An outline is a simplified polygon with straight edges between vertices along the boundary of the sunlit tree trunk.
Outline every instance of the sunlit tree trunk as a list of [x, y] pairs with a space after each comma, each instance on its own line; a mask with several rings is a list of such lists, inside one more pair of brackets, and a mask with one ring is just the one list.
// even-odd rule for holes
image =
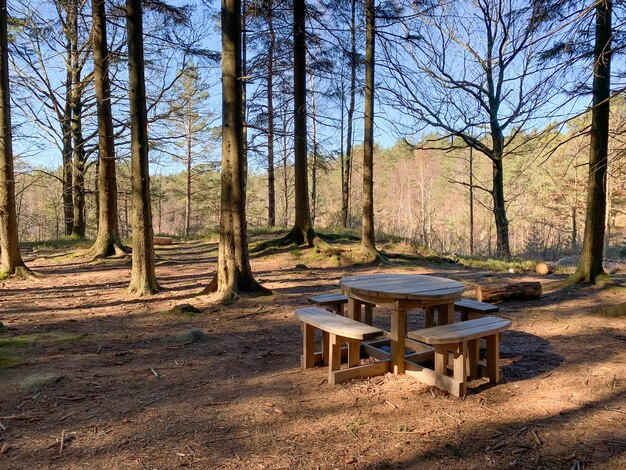
[[109, 73], [109, 59], [106, 26], [105, 0], [92, 0], [93, 33], [92, 31], [94, 71], [94, 80], [97, 103], [98, 125], [98, 149], [99, 153], [98, 168], [98, 231], [95, 243], [91, 249], [91, 254], [97, 257], [104, 257], [116, 254], [120, 255], [126, 252], [120, 238], [118, 223], [117, 183], [114, 136], [111, 106], [111, 97]]
[[577, 270], [572, 279], [578, 282], [597, 283], [598, 279], [605, 275], [603, 264], [605, 225], [607, 194], [607, 167], [608, 155], [610, 82], [612, 0], [604, 0], [596, 3], [596, 16], [593, 79], [593, 104], [591, 122], [591, 134], [587, 202], [583, 244]]
[[275, 226], [276, 222], [275, 178], [274, 161], [274, 116], [273, 93], [274, 58], [275, 38], [275, 33], [273, 25], [273, 16], [272, 1], [267, 1], [267, 22], [270, 42], [268, 51], [267, 100], [268, 126], [267, 138], [268, 140], [267, 158], [268, 162], [267, 172], [268, 178], [268, 225], [271, 227]]
[[150, 185], [148, 155], [147, 119], [145, 88], [143, 46], [143, 34], [141, 0], [126, 0], [126, 11], [128, 43], [129, 91], [130, 103], [131, 147], [132, 205], [132, 270], [129, 290], [139, 295], [150, 295], [158, 292], [159, 288], [156, 278], [155, 271], [152, 218], [150, 196]]
[[221, 186], [220, 238], [217, 273], [207, 288], [207, 292], [219, 292], [223, 301], [233, 301], [241, 291], [259, 294], [270, 292], [257, 283], [252, 274], [248, 256], [245, 190], [245, 163], [243, 125], [243, 99], [241, 75], [242, 71], [241, 44], [241, 0], [222, 0], [221, 7], [222, 31], [222, 163]]
[[374, 92], [375, 44], [375, 19], [374, 0], [366, 0], [365, 4], [366, 16], [366, 57], [364, 111], [364, 143], [363, 166], [363, 207], [362, 230], [362, 250], [375, 257], [379, 256], [375, 243], [374, 212], [373, 185], [373, 164], [374, 142], [373, 132], [374, 120]]
[[15, 202], [15, 187], [12, 146], [12, 133], [10, 109], [9, 68], [7, 42], [7, 15], [6, 0], [0, 0], [0, 147], [0, 273], [9, 274], [20, 274], [28, 272], [21, 257], [19, 248], [17, 219]]
[[353, 119], [355, 108], [356, 84], [357, 61], [356, 44], [356, 0], [351, 0], [351, 22], [350, 26], [351, 42], [350, 81], [349, 104], [347, 115], [347, 125], [346, 152], [343, 172], [342, 185], [342, 210], [341, 215], [343, 228], [347, 228], [349, 216], [350, 192], [352, 168]]

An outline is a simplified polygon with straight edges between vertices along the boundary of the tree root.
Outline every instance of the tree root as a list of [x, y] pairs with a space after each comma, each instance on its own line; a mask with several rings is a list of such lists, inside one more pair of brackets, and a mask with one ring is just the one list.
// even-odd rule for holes
[[218, 274], [216, 273], [208, 284], [198, 295], [205, 295], [219, 293], [220, 297], [217, 303], [224, 304], [229, 304], [239, 299], [243, 293], [253, 296], [267, 296], [272, 295], [272, 291], [266, 288], [256, 281], [252, 275], [244, 275], [240, 273], [226, 286], [218, 291]]
[[6, 275], [14, 279], [33, 280], [39, 280], [39, 277], [25, 265], [19, 265], [14, 268], [13, 272], [7, 272], [0, 270], [0, 274]]
[[300, 246], [306, 244], [310, 247], [314, 247], [322, 251], [331, 251], [333, 247], [320, 236], [320, 235], [315, 232], [313, 228], [303, 229], [294, 226], [287, 234], [282, 237], [271, 239], [261, 243], [254, 247], [251, 251], [253, 253], [258, 253], [266, 250], [270, 248], [274, 248], [283, 247], [291, 245], [295, 245]]
[[125, 246], [119, 239], [112, 238], [105, 241], [100, 241], [96, 240], [93, 246], [89, 249], [85, 251], [85, 256], [90, 256], [92, 261], [99, 259], [113, 257], [123, 257], [127, 255], [131, 252], [130, 248]]

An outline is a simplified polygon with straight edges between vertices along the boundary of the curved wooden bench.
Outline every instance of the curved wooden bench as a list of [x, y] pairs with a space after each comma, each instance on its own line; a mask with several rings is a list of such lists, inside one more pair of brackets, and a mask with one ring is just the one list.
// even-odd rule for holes
[[[429, 385], [434, 385], [456, 396], [463, 396], [466, 392], [466, 378], [488, 377], [491, 383], [500, 382], [499, 349], [501, 333], [511, 326], [511, 321], [497, 317], [484, 317], [476, 319], [408, 332], [409, 338], [431, 345], [435, 348], [435, 370], [427, 369], [420, 366], [414, 366], [407, 372]], [[487, 343], [487, 356], [483, 374], [483, 368], [479, 362], [479, 342], [480, 338], [485, 338]], [[452, 367], [453, 371], [453, 377], [447, 376], [449, 352], [453, 355]]]
[[[301, 365], [303, 369], [313, 367], [317, 360], [321, 359], [325, 365], [329, 364], [329, 371], [328, 382], [333, 385], [355, 378], [362, 378], [384, 374], [389, 370], [389, 361], [380, 361], [360, 366], [360, 344], [362, 340], [371, 339], [382, 335], [383, 331], [370, 325], [343, 317], [317, 307], [304, 307], [296, 310], [296, 316], [301, 323], [303, 331], [303, 354], [301, 358]], [[323, 339], [322, 352], [314, 353], [314, 335], [315, 329], [321, 330]], [[348, 368], [341, 370], [342, 344], [348, 343]]]

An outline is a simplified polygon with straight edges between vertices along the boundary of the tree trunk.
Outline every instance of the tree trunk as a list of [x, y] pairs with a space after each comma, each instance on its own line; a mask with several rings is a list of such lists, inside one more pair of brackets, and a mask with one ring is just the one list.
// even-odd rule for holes
[[110, 82], [109, 75], [109, 59], [106, 26], [105, 0], [92, 0], [94, 81], [97, 101], [98, 129], [98, 149], [99, 153], [98, 168], [98, 232], [95, 242], [90, 251], [94, 257], [106, 257], [116, 254], [121, 255], [127, 252], [119, 236], [116, 169], [114, 137], [114, 130], [112, 118]]
[[17, 219], [15, 201], [15, 187], [12, 146], [12, 133], [10, 109], [9, 68], [7, 41], [7, 15], [6, 0], [0, 0], [0, 273], [7, 274], [19, 274], [28, 272], [21, 257], [19, 246]]
[[[71, 111], [72, 75], [69, 65], [68, 66], [65, 83], [65, 102], [61, 124], [62, 132], [62, 147], [63, 173], [62, 182], [63, 192], [64, 230], [66, 236], [71, 236], [73, 229], [73, 219], [74, 215], [72, 190], [73, 192], [73, 173], [72, 169], [73, 165], [72, 156], [73, 155], [72, 146]], [[68, 47], [66, 60], [68, 64], [71, 64], [71, 49]]]
[[[192, 127], [191, 118], [188, 118], [188, 124], [186, 144], [186, 185], [185, 208], [185, 237], [188, 238], [190, 234], [191, 220], [191, 206], [192, 184]], [[190, 114], [191, 110], [188, 110], [188, 117]], [[190, 102], [188, 101], [188, 107]]]
[[606, 206], [607, 168], [608, 155], [610, 82], [612, 0], [605, 0], [596, 3], [595, 46], [593, 68], [593, 103], [591, 123], [591, 134], [587, 202], [583, 244], [577, 270], [573, 277], [575, 282], [597, 283], [600, 277], [604, 277], [603, 258]]
[[241, 51], [241, 0], [222, 0], [221, 7], [222, 33], [222, 158], [221, 191], [220, 237], [217, 274], [207, 288], [207, 292], [218, 292], [224, 301], [233, 301], [241, 291], [259, 294], [269, 292], [254, 279], [249, 262], [247, 232], [245, 190], [245, 173], [243, 127], [243, 99], [241, 75], [242, 70]]
[[374, 125], [374, 81], [375, 53], [375, 19], [374, 0], [365, 0], [366, 18], [366, 58], [364, 110], [364, 143], [363, 166], [363, 207], [362, 230], [362, 250], [375, 258], [380, 257], [375, 244], [373, 187], [373, 163], [374, 141], [373, 133]]
[[316, 118], [315, 95], [315, 85], [313, 76], [311, 76], [310, 84], [311, 88], [311, 105], [312, 145], [312, 154], [313, 160], [311, 168], [311, 182], [312, 186], [311, 191], [311, 219], [313, 224], [315, 223], [317, 206], [317, 164], [318, 166], [317, 157], [318, 151], [316, 129]]
[[274, 117], [273, 94], [274, 55], [275, 39], [275, 32], [273, 28], [273, 18], [272, 1], [267, 2], [267, 19], [270, 41], [268, 53], [267, 99], [268, 125], [268, 136], [267, 134], [268, 144], [267, 154], [268, 166], [267, 170], [268, 176], [268, 226], [273, 227], [276, 223], [275, 181], [274, 160]]
[[126, 0], [126, 8], [128, 51], [131, 138], [132, 212], [132, 270], [129, 291], [141, 295], [150, 295], [158, 292], [159, 288], [155, 274], [152, 217], [151, 212], [148, 152], [147, 119], [144, 72], [143, 39], [141, 0]]
[[492, 167], [493, 173], [492, 177], [493, 187], [492, 193], [493, 199], [493, 210], [496, 228], [496, 253], [498, 257], [510, 258], [509, 231], [509, 223], [506, 214], [506, 204], [504, 194], [503, 160], [502, 162], [501, 154], [492, 159]]
[[351, 23], [350, 27], [351, 39], [351, 60], [350, 97], [347, 115], [347, 127], [346, 150], [343, 178], [342, 185], [342, 224], [345, 229], [348, 225], [351, 178], [352, 158], [353, 128], [353, 118], [355, 109], [356, 79], [357, 64], [356, 55], [356, 0], [352, 0], [351, 5]]

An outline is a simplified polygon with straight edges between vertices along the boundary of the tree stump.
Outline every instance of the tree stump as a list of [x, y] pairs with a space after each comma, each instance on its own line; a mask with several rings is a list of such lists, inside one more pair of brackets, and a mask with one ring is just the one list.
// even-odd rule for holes
[[535, 268], [536, 273], [542, 275], [546, 275], [550, 274], [554, 271], [555, 263], [550, 261], [546, 261], [544, 262], [538, 263]]
[[173, 243], [173, 239], [169, 237], [165, 237], [155, 236], [154, 238], [153, 236], [153, 241], [154, 245], [172, 245]]
[[542, 291], [541, 283], [531, 281], [527, 282], [499, 281], [476, 286], [476, 294], [477, 300], [481, 302], [499, 302], [509, 300], [513, 300], [536, 299], [540, 298]]

